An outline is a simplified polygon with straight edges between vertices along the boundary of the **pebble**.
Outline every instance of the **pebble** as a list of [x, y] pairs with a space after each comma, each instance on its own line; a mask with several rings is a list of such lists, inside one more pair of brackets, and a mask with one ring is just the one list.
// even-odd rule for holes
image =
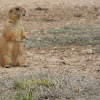
[[94, 54], [94, 51], [91, 49], [86, 49], [88, 50], [83, 50], [79, 53], [84, 54]]

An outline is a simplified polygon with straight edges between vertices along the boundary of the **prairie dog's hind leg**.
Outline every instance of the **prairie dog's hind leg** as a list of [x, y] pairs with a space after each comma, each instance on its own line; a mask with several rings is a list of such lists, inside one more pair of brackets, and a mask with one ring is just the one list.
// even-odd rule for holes
[[2, 56], [1, 65], [2, 66], [6, 68], [8, 68], [12, 67], [12, 63], [11, 56], [12, 58], [11, 54], [6, 54]]
[[25, 65], [25, 57], [23, 53], [20, 53], [17, 57], [16, 62], [16, 66], [24, 67], [28, 67], [29, 66]]

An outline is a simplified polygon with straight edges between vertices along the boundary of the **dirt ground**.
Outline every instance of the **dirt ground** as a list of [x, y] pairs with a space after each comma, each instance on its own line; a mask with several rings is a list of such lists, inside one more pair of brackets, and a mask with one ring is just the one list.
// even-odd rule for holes
[[[94, 78], [98, 80], [100, 80], [100, 57], [98, 53], [92, 54], [83, 54], [79, 53], [84, 49], [84, 47], [70, 46], [69, 47], [69, 48], [65, 50], [55, 50], [54, 48], [36, 49], [38, 48], [33, 49], [35, 48], [30, 49], [32, 48], [26, 48], [26, 53], [25, 51], [26, 57], [27, 66], [28, 65], [31, 67], [23, 68], [18, 67], [12, 68], [8, 68], [10, 69], [4, 68], [0, 68], [0, 78], [8, 78], [8, 76], [16, 76], [21, 73], [26, 74], [36, 71], [41, 71], [41, 70], [45, 72], [46, 71], [51, 70], [54, 72], [52, 73], [57, 73], [61, 74], [63, 73], [63, 69], [66, 68], [68, 69], [68, 71], [73, 73], [74, 74], [83, 75], [89, 78]], [[90, 48], [88, 47], [89, 48], [85, 48], [86, 49]], [[82, 49], [79, 49], [80, 48]]]
[[[8, 0], [1, 0], [0, 5], [1, 3], [0, 10], [1, 8], [0, 15], [0, 28], [2, 31], [4, 23], [4, 22], [7, 16], [7, 13], [10, 8], [16, 6], [16, 5], [20, 5], [27, 9], [27, 14], [25, 18], [24, 19], [24, 24], [26, 31], [30, 31], [32, 32], [39, 29], [44, 28], [46, 29], [54, 27], [58, 27], [66, 25], [83, 24], [81, 25], [98, 24], [100, 21], [100, 1], [98, 0], [74, 0], [55, 0]], [[44, 10], [36, 10], [37, 7], [44, 8]], [[7, 6], [7, 10], [6, 8]]]
[[[34, 31], [39, 30], [43, 28], [45, 29], [49, 29], [55, 27], [59, 27], [67, 25], [95, 25], [100, 23], [100, 0], [8, 0], [1, 0], [0, 3], [0, 28], [1, 32], [3, 30], [3, 26], [6, 18], [8, 9], [16, 5], [21, 5], [25, 8], [27, 9], [27, 14], [25, 18], [23, 18], [23, 22], [25, 27], [26, 32], [29, 32], [34, 33]], [[6, 79], [9, 77], [11, 77], [19, 75], [22, 73], [28, 74], [32, 72], [44, 71], [44, 72], [49, 70], [49, 69], [53, 71], [53, 73], [57, 73], [61, 74], [63, 73], [63, 69], [67, 67], [68, 71], [74, 74], [82, 75], [87, 77], [90, 79], [95, 79], [99, 81], [100, 81], [100, 57], [99, 55], [100, 53], [88, 54], [81, 54], [79, 53], [83, 50], [89, 49], [93, 49], [96, 47], [88, 46], [86, 47], [82, 46], [78, 46], [74, 45], [74, 46], [69, 45], [67, 49], [56, 50], [55, 47], [39, 48], [31, 48], [27, 47], [25, 48], [26, 62], [30, 67], [22, 68], [19, 67], [11, 68], [8, 69], [0, 67], [0, 79]]]

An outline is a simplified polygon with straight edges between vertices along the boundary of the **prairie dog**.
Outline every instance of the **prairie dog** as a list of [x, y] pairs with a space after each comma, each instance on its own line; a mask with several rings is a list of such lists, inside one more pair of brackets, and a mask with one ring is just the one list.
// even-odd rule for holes
[[8, 11], [8, 15], [5, 26], [4, 25], [4, 30], [1, 36], [0, 41], [0, 66], [5, 67], [20, 66], [24, 66], [25, 62], [24, 49], [24, 45], [22, 40], [28, 37], [27, 36], [27, 35], [24, 30], [21, 19], [22, 16], [25, 16], [26, 10], [23, 8], [18, 6], [18, 7], [11, 8], [9, 12]]

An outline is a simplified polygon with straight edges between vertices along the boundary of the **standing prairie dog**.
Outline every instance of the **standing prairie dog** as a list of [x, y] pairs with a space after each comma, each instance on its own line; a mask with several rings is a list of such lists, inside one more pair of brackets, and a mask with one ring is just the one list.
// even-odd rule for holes
[[9, 69], [9, 67], [18, 66], [26, 66], [24, 65], [25, 63], [24, 49], [24, 45], [22, 40], [28, 37], [27, 36], [27, 35], [24, 30], [21, 19], [22, 16], [25, 16], [26, 10], [24, 8], [20, 7], [15, 7], [11, 9], [10, 10], [8, 13], [8, 17], [6, 21], [6, 23], [4, 29], [4, 30], [0, 39], [0, 66], [4, 67], [8, 67]]

